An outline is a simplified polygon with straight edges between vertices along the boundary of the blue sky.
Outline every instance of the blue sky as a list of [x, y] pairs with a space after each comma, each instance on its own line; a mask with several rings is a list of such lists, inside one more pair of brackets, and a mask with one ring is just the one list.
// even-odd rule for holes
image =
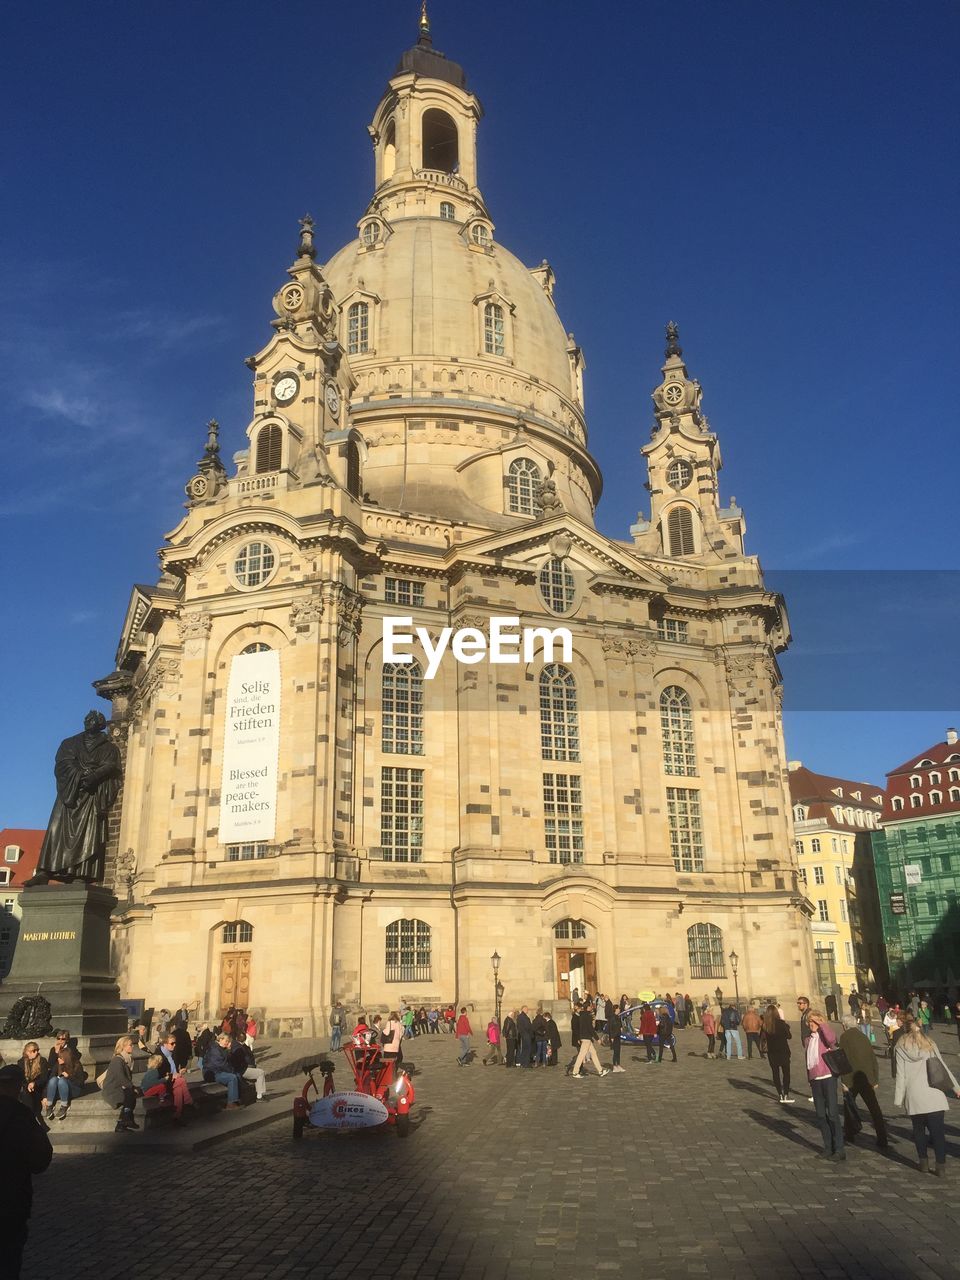
[[[434, 44], [462, 63], [487, 112], [480, 131], [480, 181], [502, 241], [527, 262], [554, 265], [560, 314], [584, 348], [591, 445], [607, 476], [599, 527], [622, 537], [646, 501], [638, 448], [647, 439], [666, 319], [674, 319], [724, 453], [723, 499], [735, 495], [748, 516], [748, 546], [775, 575], [791, 571], [796, 652], [786, 654], [788, 754], [822, 770], [873, 781], [960, 721], [960, 697], [942, 637], [957, 635], [955, 577], [938, 576], [932, 626], [927, 591], [902, 588], [912, 572], [956, 569], [958, 94], [955, 60], [960, 12], [953, 2], [689, 3], [588, 6], [559, 0], [476, 6], [433, 0]], [[209, 417], [220, 418], [227, 457], [241, 445], [252, 402], [244, 359], [269, 334], [270, 299], [295, 251], [297, 217], [313, 213], [322, 258], [350, 239], [373, 186], [367, 124], [399, 53], [415, 39], [417, 3], [372, 0], [360, 10], [298, 1], [222, 6], [53, 3], [39, 17], [25, 5], [6, 15], [6, 62], [0, 92], [5, 130], [0, 228], [0, 380], [6, 444], [0, 510], [7, 587], [3, 647], [7, 703], [18, 737], [0, 781], [0, 825], [43, 825], [52, 800], [52, 751], [96, 701], [89, 680], [109, 673], [131, 582], [154, 580], [161, 534], [175, 525]], [[872, 570], [871, 588], [845, 594], [825, 585], [834, 570]]]

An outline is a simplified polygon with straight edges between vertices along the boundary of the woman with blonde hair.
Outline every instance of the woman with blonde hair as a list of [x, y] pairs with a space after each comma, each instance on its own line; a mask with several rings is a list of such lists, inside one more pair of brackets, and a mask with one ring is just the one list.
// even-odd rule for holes
[[113, 1056], [108, 1066], [103, 1080], [102, 1091], [104, 1098], [109, 1105], [119, 1110], [119, 1114], [115, 1132], [139, 1129], [139, 1125], [135, 1122], [133, 1116], [137, 1093], [132, 1081], [132, 1061], [134, 1042], [132, 1036], [124, 1035], [117, 1040]]
[[837, 1047], [837, 1039], [824, 1013], [811, 1008], [806, 1014], [810, 1034], [805, 1047], [807, 1074], [813, 1097], [824, 1146], [820, 1157], [840, 1161], [845, 1159], [843, 1127], [838, 1098], [838, 1078], [823, 1055]]
[[[944, 1062], [936, 1045], [917, 1021], [905, 1028], [895, 1047], [896, 1073], [895, 1103], [903, 1106], [905, 1112], [911, 1119], [918, 1160], [918, 1171], [931, 1172], [928, 1151], [928, 1137], [934, 1148], [937, 1176], [944, 1177], [946, 1160], [945, 1137], [945, 1114], [949, 1109], [946, 1093], [947, 1089], [960, 1098], [960, 1085]], [[936, 1064], [931, 1070], [930, 1063]]]

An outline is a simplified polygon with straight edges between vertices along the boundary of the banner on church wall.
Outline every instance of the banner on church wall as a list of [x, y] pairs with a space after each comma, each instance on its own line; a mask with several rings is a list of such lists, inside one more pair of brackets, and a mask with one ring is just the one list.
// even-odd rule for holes
[[280, 702], [280, 654], [275, 649], [236, 655], [231, 661], [225, 711], [223, 761], [221, 788], [219, 839], [221, 845], [271, 841], [275, 838], [279, 747]]

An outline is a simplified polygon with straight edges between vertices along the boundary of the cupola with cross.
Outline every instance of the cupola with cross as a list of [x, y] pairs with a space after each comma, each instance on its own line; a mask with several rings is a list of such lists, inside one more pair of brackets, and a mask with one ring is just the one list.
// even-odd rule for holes
[[655, 419], [651, 440], [641, 450], [647, 461], [651, 506], [649, 520], [641, 513], [631, 531], [636, 546], [647, 554], [681, 557], [732, 559], [743, 555], [744, 518], [733, 497], [728, 508], [720, 507], [718, 477], [722, 464], [719, 443], [701, 409], [702, 390], [698, 381], [690, 378], [684, 361], [676, 323], [666, 325], [666, 347], [662, 381], [653, 392]]

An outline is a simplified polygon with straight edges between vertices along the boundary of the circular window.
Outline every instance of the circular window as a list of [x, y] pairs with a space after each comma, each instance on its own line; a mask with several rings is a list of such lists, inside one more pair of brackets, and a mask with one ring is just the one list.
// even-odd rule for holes
[[677, 406], [684, 400], [685, 390], [682, 384], [673, 382], [666, 385], [662, 393], [663, 399], [669, 406]]
[[558, 614], [568, 613], [573, 606], [576, 598], [576, 579], [564, 560], [554, 556], [544, 564], [540, 571], [539, 580], [539, 587], [544, 602], [551, 611]]
[[380, 237], [380, 228], [378, 223], [374, 222], [369, 222], [363, 228], [362, 235], [363, 243], [368, 246], [376, 243]]
[[489, 229], [484, 224], [475, 224], [472, 230], [472, 239], [478, 245], [485, 246], [489, 243], [490, 235]]
[[262, 585], [272, 574], [276, 565], [276, 557], [274, 551], [267, 543], [256, 541], [245, 544], [237, 554], [233, 567], [234, 575], [239, 585], [248, 588], [253, 588]]
[[667, 483], [676, 490], [681, 490], [687, 487], [693, 478], [693, 468], [690, 462], [684, 459], [677, 459], [670, 464], [666, 473]]

